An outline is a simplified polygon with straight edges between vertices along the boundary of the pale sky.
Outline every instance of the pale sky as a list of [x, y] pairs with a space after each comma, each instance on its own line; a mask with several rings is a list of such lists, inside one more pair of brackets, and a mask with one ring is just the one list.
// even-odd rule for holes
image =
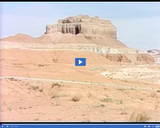
[[18, 33], [24, 33], [34, 37], [37, 37], [44, 33], [45, 31], [46, 24], [52, 24], [56, 23], [58, 19], [62, 19], [70, 16], [74, 16], [79, 14], [83, 14], [91, 16], [98, 16], [102, 19], [106, 19], [110, 20], [117, 29], [117, 36], [119, 40], [128, 46], [134, 48], [147, 50], [148, 49], [160, 49], [160, 2], [0, 2], [0, 38], [15, 35]]

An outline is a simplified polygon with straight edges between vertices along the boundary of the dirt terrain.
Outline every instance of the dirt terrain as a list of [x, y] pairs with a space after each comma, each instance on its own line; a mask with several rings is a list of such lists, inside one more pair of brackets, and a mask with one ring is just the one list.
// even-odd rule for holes
[[2, 80], [2, 84], [6, 86], [1, 89], [3, 90], [2, 101], [2, 109], [1, 111], [2, 121], [59, 121], [80, 121], [84, 122], [99, 121], [105, 122], [114, 121], [130, 121], [133, 112], [137, 112], [134, 114], [144, 114], [144, 119], [149, 119], [149, 121], [159, 121], [160, 119], [159, 115], [160, 107], [159, 109], [160, 104], [159, 99], [160, 93], [154, 90], [147, 90], [133, 89], [131, 88], [125, 89], [122, 87], [118, 88], [99, 85], [92, 85], [63, 83], [49, 82], [24, 80], [12, 79], [8, 79]]
[[[1, 103], [1, 120], [4, 121], [81, 121], [85, 122], [96, 121], [102, 121], [106, 122], [111, 121], [132, 121], [131, 117], [137, 118], [138, 113], [142, 114], [147, 121], [159, 121], [160, 119], [160, 94], [160, 66], [155, 64], [136, 65], [129, 63], [118, 63], [111, 61], [100, 55], [90, 52], [85, 52], [66, 50], [59, 51], [47, 50], [49, 51], [41, 50], [7, 49], [1, 49], [1, 72], [2, 70], [1, 85], [2, 98]], [[87, 61], [87, 65], [84, 67], [76, 67], [74, 62], [76, 57], [85, 57]], [[136, 115], [133, 115], [134, 111]], [[134, 122], [137, 119], [133, 119]]]

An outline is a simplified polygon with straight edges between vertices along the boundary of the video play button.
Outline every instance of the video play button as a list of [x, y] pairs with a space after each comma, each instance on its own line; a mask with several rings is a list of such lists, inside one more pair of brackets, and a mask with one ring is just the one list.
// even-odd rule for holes
[[75, 58], [75, 66], [86, 66], [86, 58]]
[[83, 63], [81, 62], [83, 61], [79, 60], [79, 64]]

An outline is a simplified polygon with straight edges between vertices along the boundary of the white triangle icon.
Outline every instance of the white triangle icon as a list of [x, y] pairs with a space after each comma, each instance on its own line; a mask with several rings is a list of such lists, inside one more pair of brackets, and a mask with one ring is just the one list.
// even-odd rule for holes
[[79, 60], [79, 64], [83, 63], [81, 62], [83, 61]]

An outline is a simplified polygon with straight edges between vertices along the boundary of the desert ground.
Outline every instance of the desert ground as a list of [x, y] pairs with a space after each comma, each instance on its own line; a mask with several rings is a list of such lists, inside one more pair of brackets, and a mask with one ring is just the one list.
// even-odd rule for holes
[[[159, 82], [160, 78], [160, 65], [156, 64], [143, 64], [117, 63], [108, 60], [104, 57], [91, 52], [64, 50], [37, 50], [15, 49], [1, 49], [1, 116], [1, 121], [75, 121], [89, 122], [96, 121], [106, 122], [115, 121], [160, 121], [160, 86]], [[86, 67], [75, 67], [75, 59], [80, 57], [85, 57], [87, 61]], [[143, 117], [138, 117], [139, 114]]]

